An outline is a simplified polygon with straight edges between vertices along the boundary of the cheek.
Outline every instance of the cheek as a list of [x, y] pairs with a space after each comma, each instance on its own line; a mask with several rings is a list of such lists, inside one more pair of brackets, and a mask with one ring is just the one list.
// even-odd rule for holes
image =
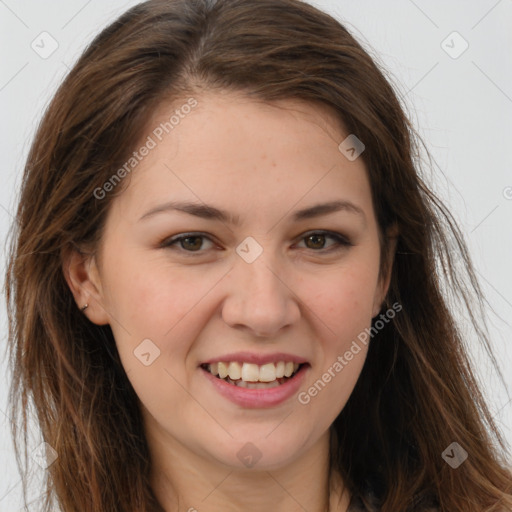
[[[150, 339], [158, 348], [161, 357], [155, 361], [155, 368], [166, 359], [174, 368], [173, 361], [183, 361], [190, 347], [190, 341], [198, 336], [212, 310], [207, 299], [209, 294], [215, 287], [223, 273], [209, 272], [198, 267], [184, 268], [170, 265], [161, 259], [136, 258], [136, 253], [120, 262], [111, 260], [111, 271], [108, 283], [109, 311], [113, 319], [111, 324], [122, 361], [127, 371], [134, 366], [140, 371], [138, 361], [134, 360], [133, 352], [143, 340]], [[186, 369], [180, 368], [180, 373]]]
[[190, 348], [190, 340], [195, 338], [200, 332], [202, 321], [199, 316], [204, 308], [202, 300], [215, 283], [211, 276], [194, 277], [189, 273], [167, 266], [160, 261], [139, 261], [134, 257], [118, 263], [108, 284], [112, 305], [112, 329], [123, 368], [142, 403], [152, 411], [168, 410], [170, 396], [175, 402], [185, 398], [180, 383], [187, 385], [187, 369], [183, 363]]
[[147, 254], [139, 254], [133, 250], [129, 257], [110, 260], [106, 275], [110, 276], [107, 283], [108, 295], [108, 307], [113, 316], [125, 319], [127, 329], [145, 335], [145, 329], [149, 330], [156, 335], [162, 336], [192, 309], [214, 284], [211, 275], [198, 273], [192, 269], [186, 269], [169, 265], [162, 256], [148, 258]]
[[338, 343], [368, 326], [371, 321], [374, 301], [378, 279], [378, 271], [374, 265], [362, 262], [357, 265], [348, 265], [335, 271], [331, 271], [320, 278], [309, 279], [304, 282], [305, 291], [304, 295], [311, 297], [306, 303], [326, 325], [337, 335]]
[[348, 400], [358, 379], [365, 361], [368, 348], [368, 338], [365, 332], [371, 325], [374, 295], [379, 274], [371, 263], [365, 265], [360, 263], [333, 273], [323, 279], [315, 280], [315, 293], [310, 295], [311, 299], [308, 306], [314, 313], [319, 342], [316, 354], [316, 363], [303, 389], [297, 398], [300, 405], [306, 407], [313, 418], [323, 418], [317, 428], [325, 428], [333, 422]]

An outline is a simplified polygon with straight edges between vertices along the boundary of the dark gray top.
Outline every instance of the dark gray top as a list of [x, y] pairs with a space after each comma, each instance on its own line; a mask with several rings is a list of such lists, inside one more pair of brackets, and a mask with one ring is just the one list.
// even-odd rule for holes
[[[369, 505], [368, 507], [364, 505], [363, 501], [357, 496], [353, 496], [350, 502], [347, 512], [378, 512], [378, 507]], [[430, 504], [422, 504], [424, 505], [419, 505], [415, 508], [415, 512], [438, 512], [439, 510], [438, 508]], [[369, 499], [370, 503], [374, 500]]]

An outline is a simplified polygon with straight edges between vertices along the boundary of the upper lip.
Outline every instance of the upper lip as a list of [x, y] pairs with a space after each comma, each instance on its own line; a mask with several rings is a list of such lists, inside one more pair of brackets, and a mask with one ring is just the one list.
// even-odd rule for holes
[[249, 352], [237, 352], [222, 355], [222, 356], [212, 358], [202, 362], [201, 364], [209, 364], [221, 362], [245, 362], [259, 365], [263, 365], [267, 363], [276, 363], [280, 361], [289, 362], [293, 362], [299, 364], [307, 363], [307, 359], [296, 355], [285, 353], [278, 353], [260, 354]]

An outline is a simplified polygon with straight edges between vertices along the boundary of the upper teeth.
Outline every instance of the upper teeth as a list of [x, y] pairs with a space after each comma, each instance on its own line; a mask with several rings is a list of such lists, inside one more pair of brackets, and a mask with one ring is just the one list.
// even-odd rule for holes
[[268, 363], [263, 365], [251, 364], [253, 363], [224, 362], [212, 363], [207, 365], [208, 369], [213, 375], [217, 375], [221, 378], [228, 377], [233, 380], [241, 379], [247, 382], [271, 382], [279, 378], [285, 377], [289, 377], [298, 369], [299, 365], [298, 363], [280, 361], [276, 363]]

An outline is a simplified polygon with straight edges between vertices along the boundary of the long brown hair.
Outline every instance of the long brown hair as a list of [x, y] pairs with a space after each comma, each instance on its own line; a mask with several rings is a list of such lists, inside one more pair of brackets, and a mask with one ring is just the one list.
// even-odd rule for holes
[[[152, 0], [133, 7], [96, 37], [64, 80], [42, 119], [28, 157], [11, 244], [6, 284], [9, 318], [9, 344], [13, 377], [11, 394], [13, 429], [20, 468], [27, 465], [27, 445], [22, 453], [17, 418], [24, 432], [31, 403], [45, 441], [58, 452], [58, 460], [48, 468], [46, 511], [56, 500], [64, 512], [161, 511], [149, 484], [150, 460], [135, 393], [123, 370], [110, 327], [92, 324], [78, 309], [63, 274], [63, 256], [72, 248], [93, 252], [98, 247], [109, 206], [122, 189], [122, 184], [99, 200], [96, 193], [124, 163], [145, 133], [149, 118], [160, 103], [209, 91], [240, 91], [262, 101], [293, 98], [326, 104], [367, 147], [362, 156], [367, 168], [382, 241], [382, 255], [386, 254], [388, 226], [397, 225], [399, 234], [386, 305], [398, 302], [404, 309], [373, 338], [362, 373], [350, 399], [332, 426], [331, 467], [339, 470], [351, 492], [385, 512], [420, 510], [430, 500], [445, 512], [491, 512], [512, 506], [512, 476], [503, 459], [504, 445], [472, 372], [465, 342], [449, 308], [450, 300], [442, 285], [463, 300], [478, 336], [496, 364], [481, 320], [485, 309], [463, 239], [451, 216], [420, 177], [420, 143], [401, 106], [396, 93], [372, 58], [338, 21], [300, 0]], [[457, 470], [449, 466], [440, 454], [455, 441], [470, 455]], [[453, 242], [462, 259], [453, 262]]]

